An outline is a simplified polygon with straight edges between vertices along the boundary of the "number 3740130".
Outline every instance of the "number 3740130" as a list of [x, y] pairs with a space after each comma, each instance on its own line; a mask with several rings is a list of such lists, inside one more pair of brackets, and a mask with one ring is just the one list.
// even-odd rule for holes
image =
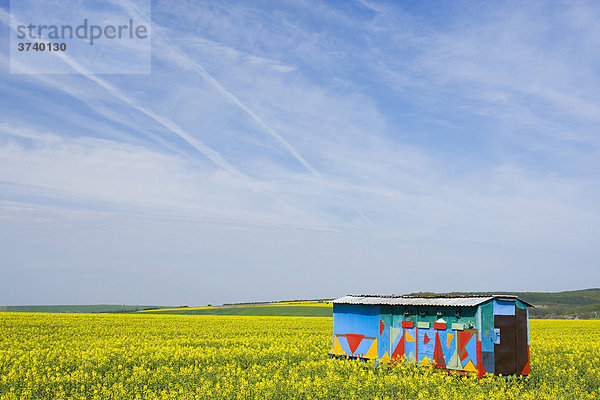
[[18, 51], [60, 51], [64, 52], [67, 48], [66, 43], [50, 42], [45, 43], [43, 42], [19, 42], [17, 45]]

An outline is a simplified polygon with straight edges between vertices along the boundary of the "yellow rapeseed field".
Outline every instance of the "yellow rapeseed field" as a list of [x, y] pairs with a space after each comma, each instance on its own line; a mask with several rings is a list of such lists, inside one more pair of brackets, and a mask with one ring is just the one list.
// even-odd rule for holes
[[531, 374], [529, 378], [461, 377], [416, 367], [409, 363], [384, 366], [327, 358], [331, 345], [331, 318], [207, 316], [167, 315], [50, 314], [0, 313], [0, 399], [332, 399], [600, 399], [600, 321], [531, 320]]

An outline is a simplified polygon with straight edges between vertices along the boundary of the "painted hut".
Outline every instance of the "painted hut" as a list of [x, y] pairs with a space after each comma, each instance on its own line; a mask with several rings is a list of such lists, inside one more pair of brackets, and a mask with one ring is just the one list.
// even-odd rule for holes
[[422, 365], [432, 365], [446, 370], [483, 375], [487, 373], [507, 375], [529, 375], [529, 303], [510, 295], [443, 297], [424, 297], [369, 295], [348, 295], [332, 301], [333, 305], [333, 348], [332, 355], [385, 361], [394, 360], [409, 360]]

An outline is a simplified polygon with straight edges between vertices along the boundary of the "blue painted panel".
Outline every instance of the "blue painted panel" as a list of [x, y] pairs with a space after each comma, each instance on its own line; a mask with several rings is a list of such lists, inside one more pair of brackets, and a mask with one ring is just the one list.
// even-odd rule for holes
[[482, 342], [482, 351], [485, 352], [489, 352], [493, 353], [494, 349], [494, 340], [495, 340], [494, 336], [494, 331], [492, 330], [485, 330], [487, 331], [483, 331], [481, 342]]
[[380, 320], [384, 327], [383, 333], [380, 328], [380, 333], [378, 341], [378, 358], [382, 358], [387, 351], [387, 357], [391, 357], [390, 340], [392, 317], [392, 307], [388, 306], [380, 306]]
[[492, 353], [492, 359], [493, 361], [494, 343], [494, 301], [489, 301], [479, 307], [480, 314], [481, 318], [481, 325], [477, 328], [479, 328], [479, 336], [482, 343], [482, 352], [488, 352]]
[[467, 357], [463, 360], [462, 359], [462, 364], [463, 368], [466, 366], [469, 361], [470, 360], [473, 364], [473, 365], [477, 366], [477, 335], [473, 335], [470, 339], [468, 343], [466, 344], [465, 349], [467, 353]]
[[390, 356], [391, 358], [393, 354], [401, 340], [405, 340], [403, 338], [404, 331], [403, 333], [403, 328], [394, 327], [390, 329], [390, 340], [391, 346], [390, 345], [391, 353], [390, 351]]
[[390, 342], [390, 330], [389, 321], [385, 321], [389, 324], [384, 323], [385, 327], [383, 332], [380, 334], [378, 342], [378, 358], [381, 358], [387, 351], [389, 357], [391, 357]]
[[[433, 357], [435, 346], [435, 330], [432, 328], [426, 329], [418, 328], [418, 358], [417, 362], [421, 362], [426, 356], [428, 358], [430, 363], [433, 361]], [[426, 335], [428, 339], [427, 344], [425, 339]]]
[[364, 338], [361, 342], [354, 354], [356, 355], [363, 356], [368, 352], [372, 345], [374, 341], [374, 339], [368, 339]]
[[[452, 356], [456, 350], [456, 331], [449, 329], [444, 331], [440, 331], [440, 339], [442, 346], [444, 355], [444, 359], [447, 366], [449, 364]], [[448, 341], [448, 335], [452, 335], [450, 341]]]
[[405, 354], [406, 358], [412, 360], [416, 360], [417, 347], [416, 346], [417, 344], [416, 339], [417, 339], [416, 335], [417, 335], [416, 328], [404, 328], [405, 340]]
[[498, 300], [494, 299], [494, 315], [515, 315], [515, 309], [516, 305], [514, 301], [510, 301]]
[[342, 336], [338, 336], [338, 340], [345, 354], [352, 354], [346, 338]]
[[334, 334], [361, 334], [370, 337], [379, 337], [379, 306], [363, 305], [333, 304], [333, 328]]
[[494, 373], [494, 353], [492, 352], [482, 352], [482, 359], [485, 370], [489, 373]]

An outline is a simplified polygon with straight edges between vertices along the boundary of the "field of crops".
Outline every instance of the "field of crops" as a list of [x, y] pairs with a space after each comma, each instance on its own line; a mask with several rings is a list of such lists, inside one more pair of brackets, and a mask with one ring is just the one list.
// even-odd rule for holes
[[511, 399], [600, 399], [600, 321], [531, 320], [531, 376], [524, 379], [504, 379], [489, 377], [478, 379], [454, 376], [404, 364], [377, 367], [371, 364], [327, 358], [331, 343], [331, 318], [161, 315], [53, 314], [0, 313], [0, 399], [271, 399]]
[[307, 301], [295, 301], [247, 304], [234, 304], [219, 306], [191, 307], [167, 308], [140, 311], [140, 313], [163, 314], [200, 315], [237, 315], [260, 316], [286, 316], [309, 317], [332, 317], [333, 312], [333, 308], [332, 304], [322, 300], [312, 300]]

